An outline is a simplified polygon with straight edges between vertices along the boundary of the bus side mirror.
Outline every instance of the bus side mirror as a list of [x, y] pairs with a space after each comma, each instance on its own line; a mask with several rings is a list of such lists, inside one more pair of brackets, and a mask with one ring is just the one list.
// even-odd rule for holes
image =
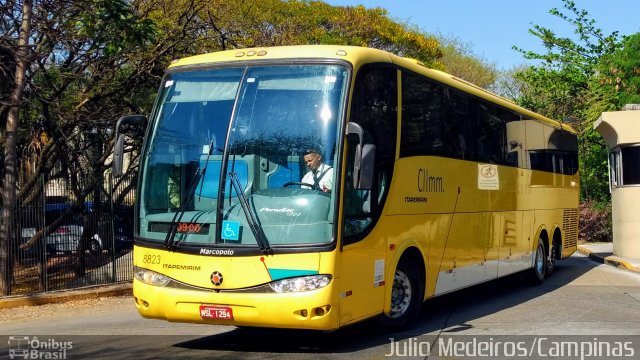
[[353, 180], [353, 188], [359, 190], [371, 190], [373, 186], [375, 155], [376, 150], [375, 145], [364, 143], [364, 129], [359, 125], [350, 121], [347, 125], [347, 135], [357, 136], [357, 143], [354, 156], [352, 182]]
[[127, 115], [121, 117], [116, 124], [115, 134], [116, 142], [114, 146], [113, 161], [112, 171], [114, 176], [118, 177], [123, 175], [123, 168], [124, 146], [124, 134], [121, 133], [121, 126], [126, 125], [130, 125], [138, 127], [141, 126], [146, 126], [147, 120], [146, 116], [142, 115]]
[[124, 134], [118, 134], [114, 148], [113, 159], [113, 166], [112, 171], [114, 176], [119, 177], [123, 175], [123, 166], [124, 144]]

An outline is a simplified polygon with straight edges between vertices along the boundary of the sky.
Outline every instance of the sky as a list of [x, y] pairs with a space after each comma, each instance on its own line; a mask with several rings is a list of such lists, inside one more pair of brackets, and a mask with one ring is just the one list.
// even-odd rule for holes
[[[421, 30], [429, 34], [441, 34], [446, 38], [454, 38], [469, 47], [474, 55], [496, 65], [498, 69], [507, 70], [519, 65], [529, 63], [520, 53], [512, 49], [514, 45], [520, 48], [537, 52], [545, 52], [540, 39], [529, 33], [534, 24], [549, 28], [559, 36], [576, 38], [573, 27], [559, 17], [549, 14], [550, 9], [557, 8], [567, 15], [571, 14], [569, 10], [565, 9], [562, 0], [387, 0], [324, 0], [331, 5], [363, 5], [368, 8], [379, 7], [387, 9], [391, 18], [418, 26]], [[617, 30], [622, 35], [628, 35], [640, 32], [640, 0], [574, 0], [577, 8], [587, 10], [590, 18], [596, 20], [596, 27], [602, 29], [606, 36]]]

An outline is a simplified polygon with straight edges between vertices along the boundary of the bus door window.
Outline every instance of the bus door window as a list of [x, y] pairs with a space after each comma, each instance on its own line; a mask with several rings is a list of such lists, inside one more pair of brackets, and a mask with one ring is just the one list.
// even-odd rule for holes
[[355, 148], [355, 139], [349, 138], [348, 150], [349, 148], [345, 190], [345, 243], [351, 243], [362, 239], [375, 223], [381, 211], [390, 184], [395, 158], [397, 130], [397, 70], [393, 67], [386, 65], [370, 65], [361, 69], [357, 78], [353, 97], [351, 121], [360, 125], [365, 131], [365, 142], [374, 144], [376, 148], [376, 166], [375, 173], [376, 179], [372, 190], [357, 190], [353, 188], [352, 173]]

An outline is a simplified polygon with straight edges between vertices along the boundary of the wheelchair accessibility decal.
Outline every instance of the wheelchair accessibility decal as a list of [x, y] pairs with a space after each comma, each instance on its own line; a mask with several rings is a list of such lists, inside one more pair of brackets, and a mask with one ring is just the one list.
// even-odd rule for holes
[[225, 240], [230, 240], [237, 241], [239, 240], [240, 226], [240, 222], [236, 221], [232, 221], [224, 220], [222, 224], [221, 238]]

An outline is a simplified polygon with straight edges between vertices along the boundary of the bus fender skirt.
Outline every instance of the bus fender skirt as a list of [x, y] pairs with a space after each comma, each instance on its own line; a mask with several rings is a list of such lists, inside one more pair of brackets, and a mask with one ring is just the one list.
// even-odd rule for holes
[[546, 241], [547, 251], [548, 251], [550, 245], [549, 240], [549, 234], [548, 230], [544, 224], [540, 224], [535, 232], [534, 238], [530, 240], [531, 260], [531, 268], [534, 266], [535, 252], [538, 243], [538, 239], [543, 239], [543, 241]]

